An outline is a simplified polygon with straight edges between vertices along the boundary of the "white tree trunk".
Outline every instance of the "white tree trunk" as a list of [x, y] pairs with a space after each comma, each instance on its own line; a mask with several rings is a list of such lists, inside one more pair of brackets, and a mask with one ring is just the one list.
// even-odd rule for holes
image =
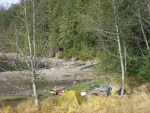
[[124, 45], [124, 70], [126, 73], [127, 65], [127, 57], [126, 46], [125, 39], [123, 43]]
[[123, 96], [124, 88], [124, 81], [125, 73], [125, 69], [124, 71], [125, 67], [124, 69], [123, 57], [121, 49], [121, 45], [119, 33], [118, 21], [118, 17], [115, 4], [113, 6], [115, 18], [115, 23], [117, 38], [118, 46], [118, 50], [120, 58], [120, 62], [122, 75], [122, 85], [121, 96]]
[[[38, 98], [36, 86], [36, 81], [35, 66], [35, 55], [36, 57], [35, 48], [35, 13], [34, 9], [33, 10], [33, 27], [32, 25], [33, 29], [33, 48], [32, 47], [30, 34], [28, 22], [27, 17], [27, 9], [25, 1], [24, 2], [24, 8], [25, 12], [24, 10], [25, 16], [25, 21], [27, 33], [28, 43], [30, 58], [31, 70], [32, 84], [33, 91], [34, 101], [36, 106], [39, 106]], [[34, 7], [33, 3], [34, 5], [34, 1], [32, 1], [33, 8], [34, 8]], [[31, 51], [33, 50], [34, 52]]]
[[33, 76], [32, 74], [32, 79], [33, 93], [35, 98], [34, 99], [35, 105], [38, 106], [39, 106], [38, 96], [36, 86], [36, 72], [35, 74], [36, 66], [36, 29], [35, 25], [36, 27], [35, 23], [35, 19], [36, 21], [35, 16], [35, 5], [34, 0], [32, 0], [32, 4], [33, 14], [33, 52], [34, 50], [33, 57], [33, 74], [32, 72]]

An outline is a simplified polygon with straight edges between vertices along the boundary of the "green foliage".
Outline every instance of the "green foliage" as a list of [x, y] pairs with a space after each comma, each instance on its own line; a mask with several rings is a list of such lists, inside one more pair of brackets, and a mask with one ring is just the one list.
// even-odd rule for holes
[[94, 58], [96, 54], [94, 49], [90, 47], [84, 47], [79, 53], [79, 58], [82, 60], [86, 60]]
[[[122, 54], [124, 54], [124, 45], [126, 49], [127, 61], [127, 68], [128, 76], [136, 75], [139, 79], [143, 78], [149, 80], [149, 59], [131, 59], [132, 57], [136, 58], [140, 56], [150, 56], [145, 41], [143, 32], [141, 28], [142, 26], [147, 40], [149, 45], [150, 37], [149, 14], [147, 6], [147, 0], [142, 1], [138, 0], [123, 0], [119, 1], [115, 0], [104, 0], [69, 0], [65, 1], [61, 0], [49, 0], [43, 1], [39, 0], [35, 0], [36, 18], [36, 48], [37, 56], [48, 56], [55, 57], [57, 54], [59, 58], [64, 58], [68, 60], [73, 57], [77, 57], [82, 60], [86, 60], [91, 59], [95, 57], [100, 57], [103, 64], [109, 72], [120, 72], [120, 62], [118, 56], [118, 48], [116, 39], [115, 16], [118, 16], [119, 34], [121, 41]], [[25, 55], [28, 55], [29, 51], [27, 31], [24, 20], [24, 9], [20, 6], [22, 3], [20, 5], [16, 5], [12, 6], [9, 10], [5, 11], [1, 10], [0, 13], [0, 25], [1, 35], [0, 39], [1, 51], [17, 51], [16, 44]], [[33, 26], [32, 6], [30, 1], [26, 1], [27, 5], [27, 17], [29, 28], [30, 38], [33, 39]], [[112, 5], [116, 6], [117, 15], [114, 15], [114, 10]], [[142, 25], [140, 24], [139, 19], [141, 19]], [[138, 17], [140, 13], [141, 18]], [[125, 61], [125, 56], [123, 58]]]
[[130, 59], [130, 60], [127, 67], [127, 72], [128, 76], [135, 77], [135, 79], [139, 80], [150, 81], [150, 69], [149, 71], [150, 65], [150, 60], [148, 58], [137, 57]]
[[26, 70], [28, 68], [25, 62], [19, 62], [11, 61], [13, 62], [8, 61], [4, 62], [6, 61], [2, 62], [4, 61], [0, 61], [0, 72], [11, 71], [17, 71]]
[[37, 82], [37, 87], [40, 92], [42, 88], [43, 92], [45, 89], [46, 91], [49, 86], [49, 82], [46, 78], [42, 77], [38, 77]]
[[3, 100], [5, 102], [18, 101], [26, 100], [28, 98], [25, 96], [2, 96], [4, 97], [0, 97], [0, 101], [2, 102]]
[[60, 58], [64, 58], [64, 56], [65, 56], [63, 51], [59, 51], [57, 55], [59, 59]]

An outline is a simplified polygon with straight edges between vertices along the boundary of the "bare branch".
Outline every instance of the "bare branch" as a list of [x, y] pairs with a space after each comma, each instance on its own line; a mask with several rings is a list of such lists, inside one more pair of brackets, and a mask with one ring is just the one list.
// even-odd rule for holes
[[[111, 50], [110, 52], [109, 50], [104, 47], [106, 46], [103, 46], [103, 49], [108, 53], [113, 56], [117, 58], [121, 58], [120, 57], [112, 53], [111, 54]], [[104, 42], [105, 41], [102, 41], [103, 45], [105, 45]], [[108, 46], [107, 45], [107, 47], [108, 47]]]
[[9, 12], [12, 16], [18, 18], [24, 22], [25, 22], [25, 20], [19, 16], [18, 12], [17, 11], [17, 16], [16, 16], [11, 12]]
[[38, 22], [35, 24], [38, 25], [42, 22], [47, 18], [49, 14], [48, 14]]
[[113, 35], [117, 36], [116, 35], [118, 34], [111, 32], [107, 31], [93, 27], [92, 28], [92, 29], [99, 32], [106, 33]]
[[149, 50], [150, 49], [147, 38], [144, 31], [141, 19], [140, 16], [141, 18], [140, 13], [140, 9], [139, 11], [138, 9], [139, 13], [138, 15], [141, 28], [143, 35], [146, 45], [147, 49]]

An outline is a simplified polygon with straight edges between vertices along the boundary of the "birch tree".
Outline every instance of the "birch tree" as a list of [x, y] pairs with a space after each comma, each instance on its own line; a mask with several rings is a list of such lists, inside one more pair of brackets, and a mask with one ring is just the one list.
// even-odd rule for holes
[[140, 9], [138, 9], [138, 15], [139, 21], [141, 28], [141, 29], [145, 43], [146, 43], [146, 46], [148, 50], [150, 49], [146, 35], [144, 30], [141, 18]]
[[25, 23], [27, 36], [28, 42], [29, 54], [30, 58], [30, 62], [29, 66], [31, 67], [30, 73], [31, 71], [32, 85], [33, 93], [35, 105], [38, 106], [39, 106], [38, 97], [36, 86], [36, 63], [35, 65], [36, 57], [36, 34], [35, 34], [36, 32], [35, 19], [36, 21], [35, 16], [35, 7], [34, 0], [31, 0], [32, 6], [33, 11], [32, 12], [33, 18], [32, 16], [32, 20], [33, 26], [32, 24], [33, 34], [33, 39], [32, 36], [30, 34], [31, 31], [28, 29], [30, 29], [29, 27], [29, 23], [27, 13], [27, 9], [26, 0], [23, 0], [23, 4], [22, 8], [24, 9], [24, 16], [25, 18], [23, 19], [21, 18], [24, 22]]
[[120, 40], [121, 42], [119, 34], [119, 23], [118, 16], [116, 8], [115, 3], [113, 3], [114, 14], [115, 18], [115, 24], [116, 30], [116, 34], [118, 45], [118, 50], [120, 61], [121, 68], [122, 78], [122, 83], [121, 96], [123, 96], [124, 89], [124, 85], [125, 71], [125, 67], [123, 66], [125, 66], [123, 61], [123, 57], [121, 44]]
[[[100, 48], [104, 50], [106, 54], [111, 56], [109, 57], [113, 57], [118, 61], [116, 62], [120, 62], [119, 68], [120, 66], [121, 68], [121, 80], [122, 84], [121, 86], [122, 88], [121, 92], [121, 96], [123, 95], [124, 89], [124, 82], [126, 66], [126, 57], [127, 53], [126, 52], [126, 48], [125, 39], [123, 39], [123, 31], [121, 31], [121, 26], [119, 22], [119, 16], [117, 7], [120, 2], [114, 1], [113, 2], [110, 0], [111, 1], [100, 2], [96, 8], [96, 13], [90, 14], [93, 16], [89, 16], [83, 15], [82, 16], [84, 19], [86, 25], [90, 25], [88, 27], [86, 26], [88, 30], [92, 30], [96, 32], [99, 36], [101, 45]], [[110, 63], [110, 59], [108, 62]], [[112, 18], [113, 16], [114, 18], [114, 19]], [[88, 19], [88, 20], [86, 19], [87, 17]], [[106, 59], [105, 62], [107, 62]], [[89, 24], [86, 24], [87, 23]]]
[[[32, 88], [33, 95], [34, 99], [34, 102], [37, 107], [39, 106], [39, 101], [38, 97], [36, 81], [37, 81], [37, 68], [39, 64], [37, 61], [37, 46], [39, 39], [39, 37], [37, 31], [37, 27], [39, 23], [41, 24], [44, 20], [45, 18], [46, 20], [46, 14], [44, 18], [43, 17], [39, 17], [39, 13], [37, 16], [38, 10], [40, 10], [41, 4], [44, 2], [37, 3], [37, 1], [33, 0], [22, 0], [20, 4], [19, 3], [20, 11], [21, 12], [17, 12], [14, 14], [11, 12], [10, 11], [11, 15], [12, 15], [20, 21], [21, 25], [21, 26], [18, 27], [18, 24], [20, 23], [15, 23], [14, 28], [14, 36], [15, 36], [13, 40], [11, 41], [13, 45], [15, 45], [17, 49], [21, 55], [22, 56], [29, 56], [29, 59], [25, 59], [25, 61], [27, 65], [31, 76]], [[27, 42], [23, 42], [26, 44], [26, 49], [20, 44], [21, 42], [21, 40], [25, 40]], [[46, 40], [46, 43], [42, 45], [43, 47], [41, 54], [43, 54], [43, 52], [47, 43], [48, 40]]]

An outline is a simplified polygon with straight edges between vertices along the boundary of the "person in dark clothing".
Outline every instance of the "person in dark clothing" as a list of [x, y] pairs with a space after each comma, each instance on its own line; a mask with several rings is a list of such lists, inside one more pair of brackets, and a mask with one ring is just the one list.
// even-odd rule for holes
[[110, 87], [108, 87], [106, 91], [107, 96], [110, 96], [112, 88]]

